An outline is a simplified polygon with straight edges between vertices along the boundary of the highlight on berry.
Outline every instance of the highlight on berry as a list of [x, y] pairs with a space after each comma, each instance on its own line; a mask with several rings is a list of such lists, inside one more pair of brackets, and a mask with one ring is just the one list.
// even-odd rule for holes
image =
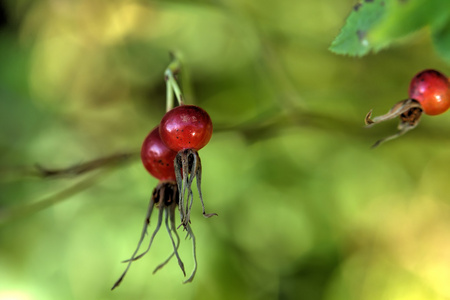
[[366, 127], [370, 127], [376, 124], [399, 117], [400, 121], [398, 128], [398, 132], [392, 135], [377, 141], [371, 148], [374, 148], [385, 142], [396, 138], [415, 128], [418, 124], [423, 113], [430, 115], [438, 115], [447, 111], [450, 107], [450, 84], [449, 80], [443, 73], [431, 69], [427, 69], [416, 74], [411, 81], [409, 89], [408, 98], [395, 104], [386, 114], [372, 118], [372, 109], [368, 112], [365, 118]]

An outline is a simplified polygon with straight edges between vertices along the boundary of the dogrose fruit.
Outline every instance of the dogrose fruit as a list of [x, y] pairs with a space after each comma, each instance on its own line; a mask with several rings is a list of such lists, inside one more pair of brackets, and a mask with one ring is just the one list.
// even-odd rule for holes
[[446, 112], [450, 107], [450, 84], [448, 78], [443, 74], [435, 70], [429, 69], [421, 72], [414, 76], [414, 77], [411, 81], [409, 91], [409, 97], [419, 102], [425, 114], [432, 115], [436, 115]]
[[167, 112], [161, 121], [159, 128], [161, 139], [167, 146], [169, 148], [177, 152], [186, 149], [193, 149], [197, 151], [204, 147], [212, 137], [213, 127], [211, 119], [208, 113], [200, 107], [193, 105], [181, 105]]
[[377, 141], [372, 147], [376, 147], [382, 143], [398, 137], [415, 128], [419, 123], [422, 113], [430, 115], [438, 115], [443, 113], [450, 108], [450, 83], [448, 78], [440, 72], [432, 69], [428, 69], [420, 72], [413, 77], [410, 83], [408, 98], [397, 103], [390, 109], [388, 113], [372, 118], [372, 110], [365, 116], [365, 124], [369, 127], [382, 122], [398, 117], [400, 118], [400, 122], [398, 126], [398, 132], [392, 135]]
[[141, 150], [141, 159], [144, 166], [149, 173], [156, 178], [160, 180], [170, 180], [174, 181], [176, 180], [174, 168], [174, 160], [177, 154], [178, 153], [168, 148], [165, 144], [161, 139], [159, 131], [159, 125], [151, 131], [145, 139], [142, 145]]

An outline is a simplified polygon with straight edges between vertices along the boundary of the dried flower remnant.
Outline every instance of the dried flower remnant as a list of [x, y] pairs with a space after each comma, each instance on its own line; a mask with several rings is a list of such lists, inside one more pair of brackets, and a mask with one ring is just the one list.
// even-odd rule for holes
[[[184, 265], [178, 253], [178, 249], [180, 244], [180, 240], [175, 223], [175, 213], [178, 202], [178, 191], [177, 184], [173, 181], [164, 181], [159, 183], [153, 191], [151, 199], [148, 208], [142, 232], [137, 246], [130, 259], [124, 261], [127, 265], [126, 269], [115, 283], [112, 289], [114, 289], [119, 286], [130, 268], [132, 262], [141, 258], [150, 251], [155, 237], [162, 225], [164, 219], [165, 226], [173, 247], [173, 251], [167, 259], [156, 267], [153, 273], [155, 273], [169, 262], [173, 256], [176, 256], [180, 268], [185, 276], [186, 276]], [[147, 233], [147, 229], [150, 223], [150, 219], [155, 206], [159, 209], [158, 218], [156, 227], [151, 236], [147, 249], [139, 255], [137, 254]], [[186, 227], [187, 233], [187, 237], [192, 239], [194, 262], [194, 268], [190, 276], [184, 283], [191, 282], [194, 278], [197, 269], [196, 250], [196, 246], [195, 237], [188, 223]], [[176, 241], [174, 240], [172, 232], [175, 236]]]

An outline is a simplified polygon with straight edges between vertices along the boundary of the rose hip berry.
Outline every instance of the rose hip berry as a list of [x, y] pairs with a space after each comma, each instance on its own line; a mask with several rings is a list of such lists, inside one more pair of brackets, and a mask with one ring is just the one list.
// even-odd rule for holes
[[175, 158], [174, 165], [176, 180], [179, 192], [179, 207], [181, 222], [186, 229], [190, 222], [190, 216], [193, 199], [192, 185], [195, 178], [202, 206], [202, 210], [203, 216], [208, 218], [217, 214], [214, 213], [207, 214], [205, 210], [201, 189], [201, 184], [202, 170], [200, 158], [197, 151], [201, 149], [210, 141], [212, 135], [213, 127], [211, 119], [206, 111], [197, 106], [191, 105], [181, 105], [167, 112], [160, 123], [159, 130], [161, 139], [168, 148], [178, 152]]
[[443, 113], [449, 109], [450, 105], [450, 84], [446, 76], [435, 70], [424, 70], [416, 75], [411, 81], [409, 91], [409, 97], [419, 102], [420, 103], [425, 114], [432, 115], [437, 115]]
[[184, 149], [193, 149], [198, 151], [208, 143], [212, 135], [213, 127], [211, 119], [207, 112], [198, 106], [190, 105], [181, 105], [167, 112], [161, 121], [160, 126], [160, 135], [163, 142], [171, 149], [177, 152]]
[[402, 135], [417, 126], [421, 118], [422, 112], [429, 115], [435, 115], [442, 114], [450, 108], [450, 84], [448, 78], [443, 74], [435, 70], [427, 69], [415, 75], [411, 81], [409, 91], [409, 98], [399, 102], [394, 105], [389, 112], [385, 114], [372, 119], [372, 110], [366, 115], [365, 122], [368, 127], [399, 116], [400, 120], [398, 127], [399, 131], [395, 134], [387, 137], [376, 142], [372, 147], [376, 147], [383, 142], [393, 139]]
[[149, 173], [156, 178], [160, 180], [171, 180], [175, 181], [174, 162], [177, 152], [170, 149], [164, 144], [160, 137], [159, 131], [159, 127], [157, 126], [150, 132], [144, 141], [141, 150], [141, 159], [144, 166]]

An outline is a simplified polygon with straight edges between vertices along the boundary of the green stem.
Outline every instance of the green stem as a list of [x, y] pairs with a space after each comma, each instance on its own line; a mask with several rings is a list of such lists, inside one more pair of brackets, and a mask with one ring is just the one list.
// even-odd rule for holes
[[[169, 85], [167, 74], [166, 76], [166, 112], [170, 111], [174, 106], [174, 99], [172, 89], [170, 83]], [[165, 72], [167, 73], [167, 71]]]
[[166, 69], [164, 74], [165, 76], [167, 90], [166, 88], [166, 110], [168, 111], [173, 108], [174, 104], [173, 95], [174, 93], [179, 105], [184, 105], [183, 98], [183, 94], [182, 96], [181, 90], [175, 78], [174, 74], [178, 73], [181, 67], [181, 63], [180, 63], [179, 59], [172, 55], [173, 60]]

